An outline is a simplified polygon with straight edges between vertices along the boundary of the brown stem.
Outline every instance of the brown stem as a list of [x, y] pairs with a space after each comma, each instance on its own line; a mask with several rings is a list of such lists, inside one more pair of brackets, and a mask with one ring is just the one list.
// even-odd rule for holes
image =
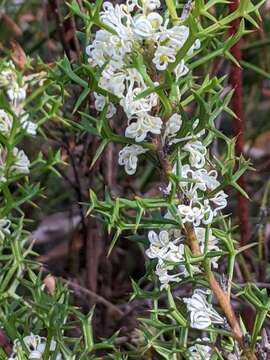
[[[207, 273], [209, 284], [232, 329], [233, 334], [240, 346], [244, 351], [246, 355], [248, 360], [255, 360], [257, 359], [255, 355], [251, 354], [245, 349], [243, 341], [243, 335], [237, 318], [231, 304], [230, 299], [225, 291], [221, 287], [215, 278], [214, 274], [211, 270], [211, 263], [205, 261], [205, 272]], [[197, 237], [192, 223], [186, 223], [183, 229], [189, 245], [194, 256], [198, 256], [202, 255]], [[156, 152], [163, 172], [163, 176], [168, 178], [168, 174], [171, 170], [171, 166], [163, 149], [162, 143], [160, 137], [157, 137], [154, 142], [156, 146]]]
[[[242, 332], [237, 318], [231, 304], [230, 299], [225, 291], [221, 287], [217, 281], [211, 269], [211, 263], [206, 262], [205, 267], [205, 272], [207, 273], [208, 277], [209, 284], [217, 300], [225, 315], [227, 320], [231, 326], [234, 337], [236, 339], [240, 346], [244, 351], [246, 355], [248, 360], [257, 360], [257, 358], [254, 354], [250, 354], [249, 350], [245, 349]], [[197, 240], [193, 225], [190, 223], [185, 224], [185, 233], [192, 252], [194, 256], [202, 255], [199, 246], [198, 240]]]
[[200, 256], [201, 254], [201, 252], [199, 244], [197, 240], [195, 232], [191, 223], [186, 223], [184, 227], [184, 231], [185, 235], [187, 238], [193, 255], [196, 256]]

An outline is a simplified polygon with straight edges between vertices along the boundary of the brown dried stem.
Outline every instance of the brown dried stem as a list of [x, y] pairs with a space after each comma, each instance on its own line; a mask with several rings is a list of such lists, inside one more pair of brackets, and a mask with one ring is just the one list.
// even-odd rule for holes
[[[232, 329], [232, 332], [234, 337], [244, 351], [248, 360], [255, 360], [258, 358], [254, 355], [250, 354], [249, 350], [246, 350], [244, 344], [243, 339], [243, 335], [236, 315], [231, 304], [230, 299], [228, 295], [221, 287], [215, 277], [211, 269], [211, 263], [206, 260], [204, 264], [204, 270], [207, 276], [210, 288], [211, 288], [216, 298], [226, 317], [226, 318]], [[192, 223], [186, 223], [183, 229], [185, 235], [189, 246], [194, 256], [200, 256], [202, 255], [197, 237]], [[160, 136], [159, 138], [156, 138], [154, 142], [156, 146], [156, 153], [159, 160], [163, 175], [165, 177], [168, 179], [168, 175], [171, 169], [171, 165], [167, 158], [166, 154], [163, 149], [163, 148]]]

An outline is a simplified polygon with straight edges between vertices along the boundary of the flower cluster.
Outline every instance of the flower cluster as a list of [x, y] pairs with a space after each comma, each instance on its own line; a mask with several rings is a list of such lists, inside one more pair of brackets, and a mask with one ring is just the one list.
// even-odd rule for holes
[[[148, 234], [148, 238], [151, 246], [146, 251], [147, 256], [152, 259], [157, 259], [156, 274], [159, 278], [161, 285], [161, 290], [168, 287], [170, 282], [180, 282], [182, 278], [189, 276], [191, 271], [194, 274], [201, 272], [199, 266], [189, 264], [189, 269], [186, 268], [185, 263], [185, 236], [179, 231], [169, 231], [163, 230], [158, 234], [151, 230]], [[202, 254], [206, 251], [210, 252], [219, 250], [218, 245], [218, 239], [212, 235], [211, 228], [209, 232], [207, 242], [207, 250], [205, 246], [206, 234], [205, 228], [197, 227], [195, 230]], [[213, 266], [217, 267], [218, 257], [213, 257], [212, 262]]]
[[208, 292], [197, 288], [191, 298], [184, 298], [183, 301], [185, 302], [188, 311], [190, 315], [190, 321], [191, 327], [197, 329], [202, 330], [207, 328], [213, 324], [224, 324], [224, 320], [207, 300]]
[[[154, 92], [144, 97], [140, 97], [141, 93], [149, 88], [148, 80], [138, 66], [134, 65], [134, 55], [144, 55], [143, 48], [147, 54], [149, 68], [153, 68], [153, 81], [150, 79], [152, 87], [159, 85], [158, 74], [167, 69], [168, 65], [176, 61], [176, 55], [188, 38], [189, 28], [183, 25], [177, 25], [170, 27], [168, 19], [164, 19], [157, 10], [161, 5], [160, 0], [128, 0], [125, 4], [112, 6], [111, 2], [105, 1], [100, 16], [100, 21], [109, 28], [97, 31], [94, 41], [86, 49], [91, 66], [102, 68], [99, 84], [100, 88], [117, 97], [127, 117], [127, 126], [124, 135], [137, 143], [145, 141], [149, 136], [162, 134], [171, 140], [181, 128], [181, 117], [177, 114], [172, 115], [165, 125], [160, 117], [153, 115], [153, 110], [159, 106], [159, 96]], [[131, 175], [136, 172], [138, 156], [146, 152], [142, 145], [125, 146], [119, 155], [119, 164], [124, 165], [127, 173]], [[102, 111], [107, 105], [107, 118], [111, 118], [115, 113], [115, 106], [103, 95], [94, 93], [96, 111]], [[188, 67], [183, 59], [175, 69], [174, 73], [176, 80], [188, 73]], [[201, 45], [198, 40], [190, 47], [188, 55], [190, 55]]]
[[[30, 81], [35, 78], [35, 75], [25, 76], [19, 76], [13, 63], [11, 61], [5, 63], [1, 72], [0, 77], [0, 88], [5, 90], [7, 96], [10, 104], [10, 108], [14, 115], [19, 119], [21, 128], [29, 135], [36, 135], [37, 128], [36, 124], [29, 120], [29, 114], [24, 110], [23, 103], [26, 98], [26, 94], [28, 86]], [[6, 136], [9, 136], [11, 132], [13, 124], [13, 116], [9, 113], [2, 109], [0, 111], [0, 133]]]
[[[13, 348], [13, 352], [8, 360], [18, 360], [22, 358], [21, 356], [22, 354], [26, 355], [29, 360], [40, 359], [40, 360], [43, 358], [43, 354], [45, 350], [46, 346], [47, 338], [32, 334], [23, 338], [23, 345], [19, 339], [15, 340]], [[60, 353], [56, 353], [56, 343], [53, 339], [50, 343], [50, 355], [51, 355], [49, 359], [54, 359], [59, 360], [63, 359]], [[26, 349], [27, 353], [25, 354]]]
[[[202, 254], [212, 251], [219, 251], [218, 238], [214, 237], [210, 228], [206, 234], [206, 226], [210, 226], [221, 210], [227, 206], [227, 194], [222, 190], [216, 191], [221, 185], [218, 179], [218, 173], [214, 168], [210, 169], [207, 163], [208, 153], [206, 147], [201, 139], [206, 131], [200, 131], [196, 134], [190, 133], [184, 138], [177, 138], [177, 131], [172, 137], [174, 143], [182, 142], [185, 144], [181, 147], [182, 155], [182, 164], [177, 163], [173, 167], [173, 172], [179, 180], [177, 186], [181, 193], [185, 201], [176, 207], [184, 227], [186, 223], [194, 225], [194, 229], [200, 248]], [[160, 248], [158, 254], [148, 250], [146, 253], [150, 258], [158, 258], [158, 263], [156, 272], [161, 283], [161, 288], [166, 288], [170, 282], [178, 282], [184, 277], [188, 276], [190, 272], [195, 273], [201, 272], [198, 266], [189, 266], [189, 271], [184, 265], [185, 261], [184, 250], [184, 235], [182, 239], [178, 252], [178, 262], [174, 256], [173, 264], [170, 256], [168, 257], [167, 250], [174, 245], [175, 240], [171, 240], [168, 244], [159, 243]], [[212, 256], [211, 263], [214, 268], [218, 267], [218, 257]], [[168, 211], [164, 216], [168, 219], [173, 219], [175, 215]], [[150, 250], [154, 243], [152, 233], [149, 232]], [[172, 190], [172, 184], [169, 184], [165, 192], [169, 195]], [[198, 127], [198, 120], [193, 123], [193, 132]], [[177, 272], [169, 275], [169, 271]], [[164, 250], [167, 255], [163, 256]], [[179, 121], [178, 126], [182, 127]]]
[[[3, 66], [0, 76], [0, 87], [6, 94], [9, 104], [10, 109], [0, 109], [0, 135], [4, 137], [8, 141], [9, 137], [14, 135], [20, 132], [24, 132], [29, 135], [36, 135], [37, 125], [29, 120], [29, 114], [24, 110], [23, 103], [26, 98], [26, 93], [29, 80], [32, 80], [28, 77], [20, 77], [15, 68], [14, 64], [11, 62], [6, 62]], [[13, 152], [13, 161], [10, 170], [14, 175], [19, 174], [29, 174], [29, 167], [30, 163], [24, 151], [14, 147]], [[7, 158], [7, 151], [1, 147], [0, 152], [1, 157], [0, 164], [1, 180], [5, 182], [5, 165]]]

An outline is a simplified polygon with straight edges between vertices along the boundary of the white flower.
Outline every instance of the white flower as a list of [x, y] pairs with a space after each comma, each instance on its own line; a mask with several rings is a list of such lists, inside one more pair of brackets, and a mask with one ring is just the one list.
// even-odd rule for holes
[[167, 252], [169, 248], [169, 242], [170, 244], [169, 236], [168, 232], [163, 230], [158, 234], [157, 235], [154, 231], [150, 231], [148, 234], [148, 238], [150, 243], [150, 247], [146, 251], [146, 255], [150, 258], [164, 258], [164, 257]]
[[1, 109], [0, 110], [0, 133], [6, 136], [9, 136], [12, 128], [13, 122], [11, 115], [10, 115], [5, 111]]
[[216, 189], [220, 184], [220, 183], [217, 179], [218, 174], [217, 173], [215, 170], [212, 170], [208, 172], [207, 170], [203, 168], [193, 172], [194, 176], [194, 180], [195, 178], [198, 182], [198, 188], [203, 191], [206, 191], [207, 189], [212, 190]]
[[[218, 239], [212, 234], [212, 230], [210, 228], [208, 232], [207, 250], [205, 246], [206, 244], [206, 229], [201, 227], [195, 227], [194, 229], [202, 254], [208, 253], [212, 251], [218, 251], [220, 250], [218, 246]], [[218, 268], [218, 263], [219, 257], [213, 257], [215, 258], [211, 258], [211, 262], [214, 268]]]
[[201, 290], [197, 289], [194, 293], [191, 298], [184, 298], [183, 300], [187, 307], [187, 309], [190, 314], [190, 319], [191, 327], [193, 328], [202, 330], [207, 328], [213, 324], [223, 324], [224, 320], [217, 312], [212, 305], [207, 302], [206, 295], [207, 293]]
[[11, 61], [4, 63], [3, 69], [2, 70], [0, 74], [0, 87], [7, 87], [12, 88], [17, 82], [17, 75], [15, 70], [15, 66], [13, 62]]
[[175, 49], [171, 48], [167, 46], [159, 46], [156, 51], [153, 60], [153, 62], [158, 70], [163, 71], [168, 67], [169, 63], [174, 63], [176, 59], [175, 56]]
[[163, 290], [163, 289], [167, 289], [170, 282], [177, 282], [181, 281], [181, 274], [169, 274], [168, 271], [173, 270], [173, 266], [169, 265], [164, 264], [166, 263], [160, 262], [157, 265], [155, 272], [155, 273], [158, 277], [161, 284], [161, 285], [160, 289]]
[[184, 60], [182, 59], [179, 63], [174, 70], [174, 71], [176, 78], [177, 81], [182, 77], [186, 75], [189, 71], [188, 67], [186, 65]]
[[164, 135], [166, 138], [167, 136], [171, 138], [176, 136], [182, 125], [182, 119], [181, 115], [177, 114], [173, 114], [169, 119], [166, 124], [166, 127]]
[[7, 94], [10, 101], [15, 108], [17, 107], [25, 100], [26, 96], [26, 86], [24, 87], [20, 87], [17, 85], [7, 90]]
[[118, 97], [121, 98], [124, 96], [125, 88], [124, 80], [125, 82], [127, 75], [127, 73], [122, 69], [117, 67], [115, 63], [111, 62], [105, 67], [105, 68], [102, 73], [102, 76], [99, 81], [99, 86], [104, 89]]
[[200, 341], [204, 342], [205, 343], [209, 343], [211, 339], [205, 338], [202, 339], [198, 339], [198, 343], [188, 348], [188, 352], [190, 356], [190, 360], [209, 360], [211, 359], [212, 349], [210, 346], [200, 343]]
[[11, 221], [6, 218], [2, 218], [1, 220], [0, 218], [0, 240], [4, 240], [6, 235], [10, 235], [11, 232], [10, 231]]
[[139, 95], [139, 94], [146, 89], [137, 87], [138, 88], [132, 88], [132, 86], [130, 86], [127, 92], [125, 97], [120, 101], [120, 104], [123, 108], [128, 118], [132, 117], [132, 116], [142, 112], [147, 113], [145, 112], [151, 111], [152, 108], [157, 105], [158, 101], [158, 95], [155, 93], [151, 93], [150, 95], [138, 100], [136, 100], [137, 95]]
[[170, 29], [166, 29], [166, 28], [162, 29], [162, 31], [156, 35], [156, 39], [159, 44], [162, 44], [167, 43], [165, 44], [175, 50], [175, 55], [181, 48], [183, 46], [189, 35], [189, 28], [183, 25], [180, 26], [175, 26]]
[[131, 119], [132, 121], [126, 129], [125, 134], [125, 136], [131, 138], [135, 139], [136, 142], [140, 142], [144, 140], [149, 132], [153, 134], [160, 134], [162, 125], [162, 120], [158, 117], [152, 116], [146, 113], [141, 113], [136, 117], [135, 118], [136, 120]]
[[206, 148], [201, 141], [197, 140], [196, 141], [190, 142], [184, 145], [183, 150], [190, 153], [189, 158], [190, 165], [198, 169], [202, 168], [205, 164], [205, 160], [207, 152]]
[[179, 205], [178, 207], [178, 211], [181, 216], [183, 224], [187, 222], [189, 223], [193, 223], [194, 226], [199, 226], [204, 216], [204, 212], [202, 206], [200, 206], [194, 205], [193, 207], [191, 203], [190, 205]]
[[22, 127], [29, 135], [35, 136], [37, 131], [37, 124], [33, 123], [32, 121], [28, 120], [29, 116], [29, 114], [25, 113], [24, 114], [20, 116], [22, 117], [20, 119]]
[[123, 148], [119, 153], [119, 157], [118, 161], [119, 165], [121, 165], [125, 166], [125, 170], [128, 175], [132, 175], [136, 172], [138, 160], [138, 156], [145, 153], [147, 150], [142, 147], [138, 145], [128, 145]]
[[122, 5], [117, 5], [114, 7], [110, 2], [106, 1], [103, 4], [103, 10], [100, 14], [100, 18], [103, 23], [107, 25], [118, 34], [119, 37], [125, 40], [130, 40], [133, 36], [133, 34], [130, 26], [132, 21], [132, 17], [129, 13], [125, 11], [126, 7]]
[[217, 205], [214, 210], [214, 215], [216, 216], [219, 210], [220, 210], [224, 209], [227, 205], [227, 199], [228, 195], [222, 190], [223, 191], [220, 191], [213, 197], [209, 200], [211, 201], [216, 205]]
[[119, 67], [124, 66], [124, 58], [127, 53], [131, 52], [132, 48], [132, 42], [128, 40], [125, 41], [118, 36], [114, 35], [109, 32], [104, 30], [97, 31], [95, 39], [93, 43], [86, 48], [86, 52], [89, 57], [89, 62], [94, 66], [98, 65], [99, 66], [103, 66], [107, 62], [111, 60], [117, 61]]
[[133, 23], [133, 30], [135, 34], [139, 37], [143, 38], [147, 38], [151, 37], [154, 33], [155, 31], [159, 30], [162, 24], [163, 20], [163, 18], [157, 13], [154, 12], [147, 15], [148, 16], [143, 15], [139, 15], [134, 18]]
[[[24, 348], [22, 345], [19, 339], [15, 340], [13, 348], [13, 352], [11, 356], [8, 360], [17, 360], [21, 359], [21, 354], [25, 351], [24, 349], [26, 348], [28, 352], [27, 356], [29, 360], [39, 359], [42, 360], [43, 354], [45, 350], [46, 346], [46, 343], [47, 339], [31, 333], [32, 334], [23, 338]], [[56, 343], [53, 339], [50, 344], [50, 355], [53, 355], [54, 355], [53, 358], [57, 360], [62, 360], [62, 357], [60, 353], [54, 354], [56, 350]], [[48, 360], [52, 359], [52, 356], [50, 356]], [[20, 355], [19, 357], [16, 355]]]
[[19, 150], [18, 148], [14, 148], [13, 152], [13, 156], [15, 157], [13, 165], [11, 167], [11, 171], [12, 171], [17, 174], [28, 174], [29, 172], [30, 161], [26, 155], [23, 150]]
[[[95, 91], [94, 93], [95, 101], [94, 106], [95, 104], [95, 109], [100, 112], [102, 112], [107, 102], [107, 100], [105, 96], [98, 94]], [[109, 103], [108, 106], [106, 117], [106, 118], [110, 119], [111, 118], [115, 115], [116, 111], [116, 107], [111, 103]]]

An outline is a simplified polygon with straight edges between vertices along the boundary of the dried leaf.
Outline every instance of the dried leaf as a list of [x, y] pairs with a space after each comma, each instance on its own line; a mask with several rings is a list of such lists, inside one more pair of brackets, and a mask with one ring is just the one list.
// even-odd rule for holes
[[43, 282], [47, 289], [49, 294], [52, 296], [55, 294], [56, 284], [54, 276], [53, 276], [50, 274], [48, 274], [43, 281]]
[[5, 26], [11, 33], [11, 35], [17, 38], [17, 37], [21, 37], [23, 33], [19, 26], [15, 23], [13, 19], [8, 16], [8, 15], [3, 13], [1, 16], [1, 20], [5, 25]]
[[26, 55], [23, 49], [19, 44], [19, 43], [14, 40], [12, 41], [11, 42], [11, 47], [12, 49], [11, 58], [17, 67], [22, 70], [25, 66], [27, 60]]

